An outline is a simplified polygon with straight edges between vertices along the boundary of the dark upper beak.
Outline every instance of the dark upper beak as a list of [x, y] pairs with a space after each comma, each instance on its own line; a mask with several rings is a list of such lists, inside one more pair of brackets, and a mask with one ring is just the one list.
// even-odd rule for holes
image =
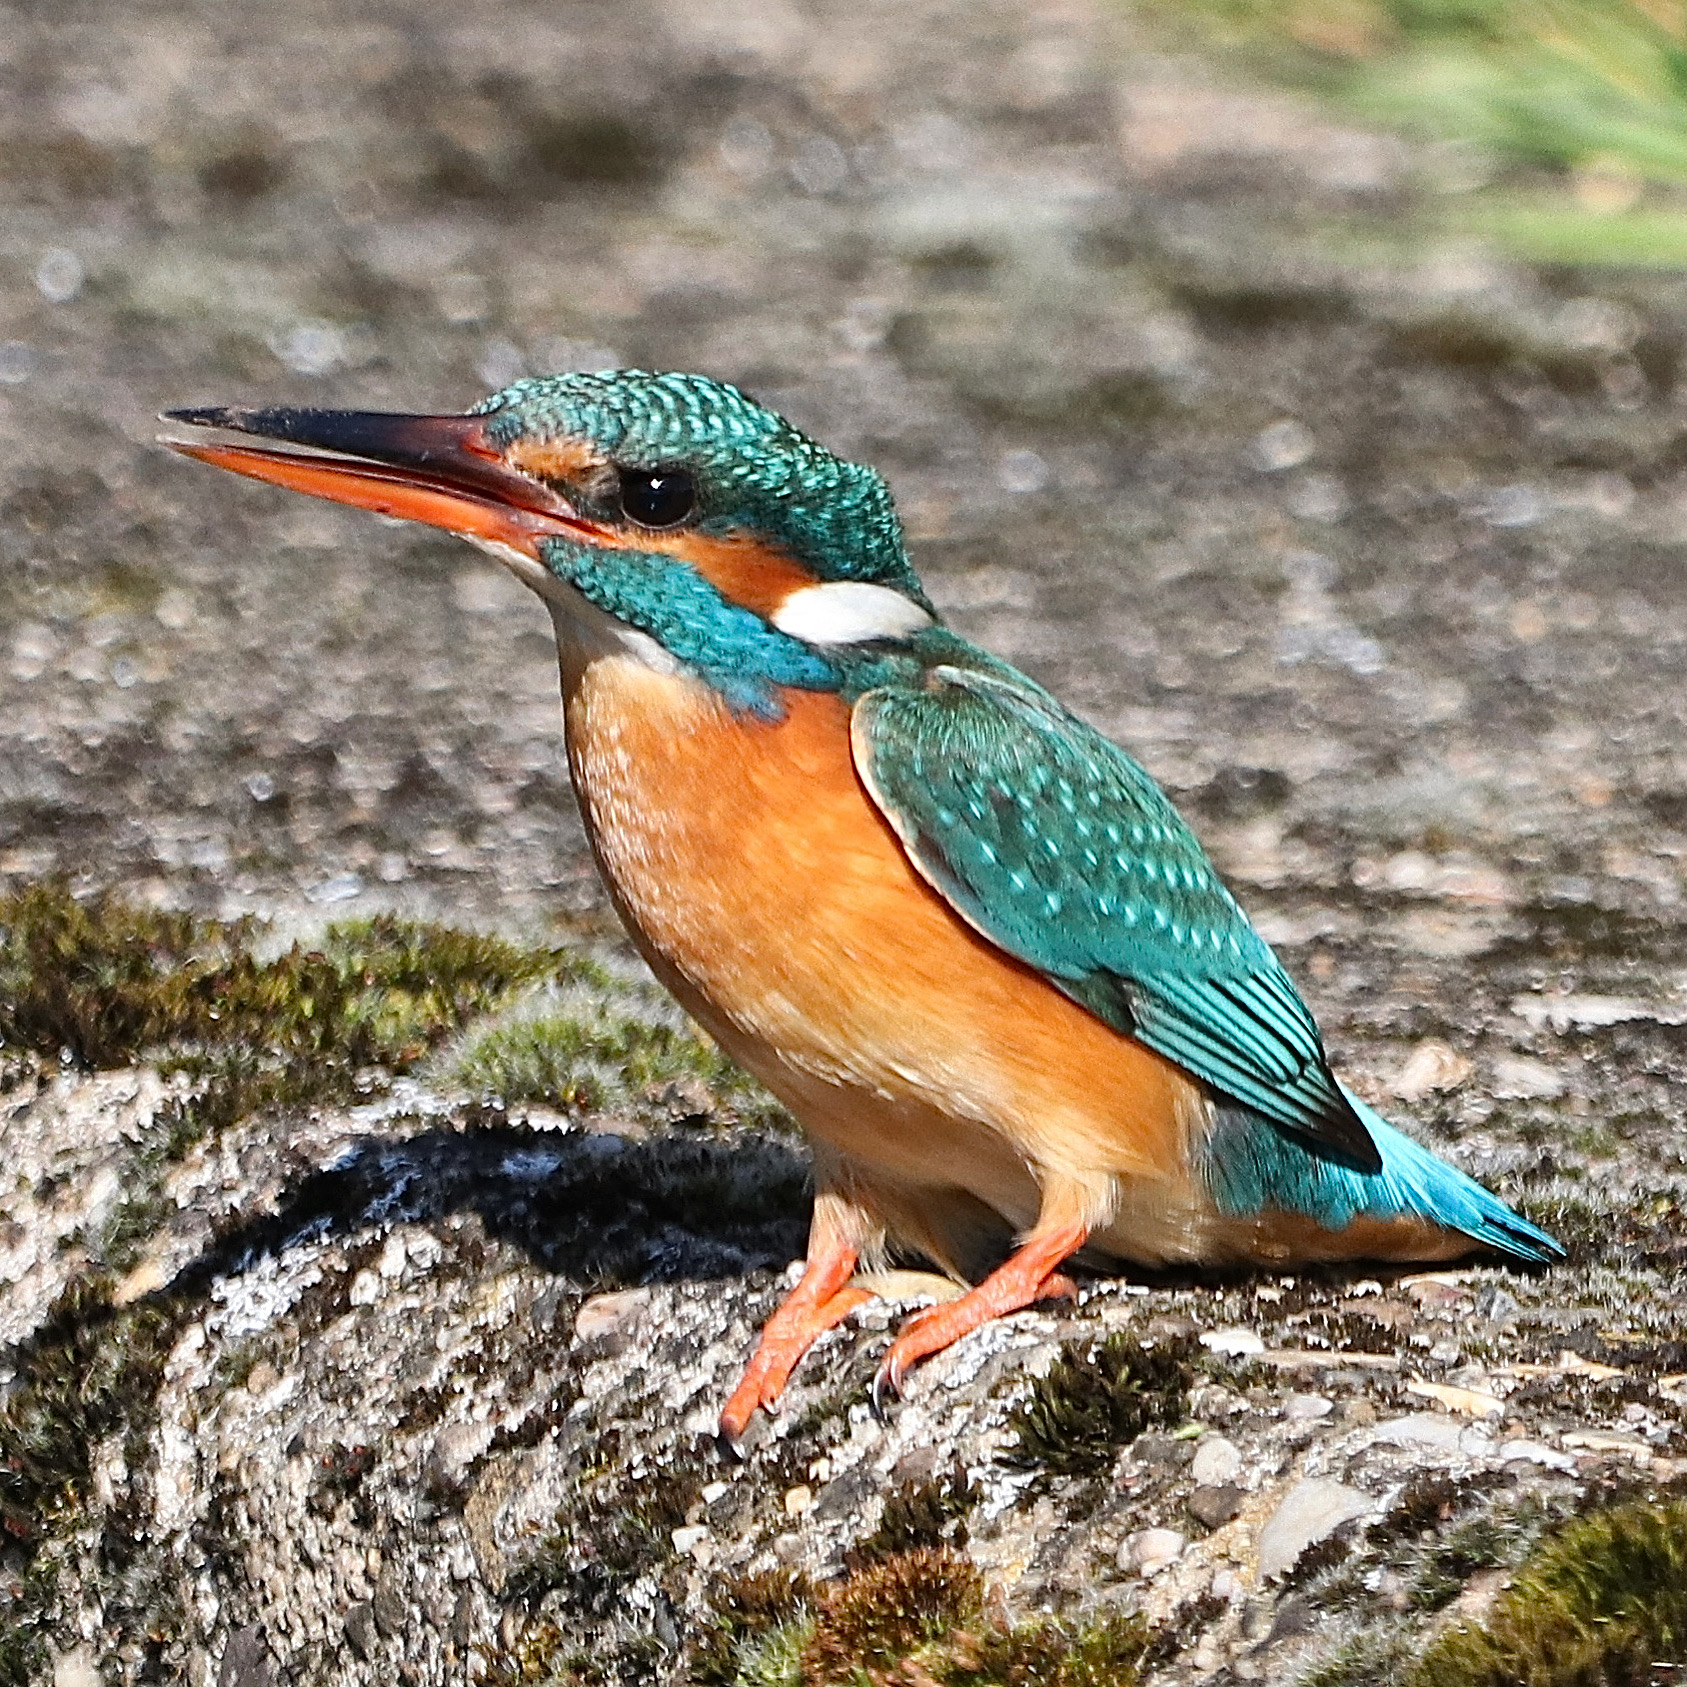
[[285, 408], [251, 409], [211, 406], [165, 412], [163, 420], [198, 429], [250, 435], [283, 442], [294, 450], [262, 447], [209, 438], [163, 436], [163, 443], [184, 454], [249, 477], [384, 514], [423, 522], [467, 537], [499, 543], [536, 556], [539, 539], [562, 532], [580, 538], [596, 531], [559, 495], [540, 482], [509, 467], [487, 435], [484, 416], [420, 415]]

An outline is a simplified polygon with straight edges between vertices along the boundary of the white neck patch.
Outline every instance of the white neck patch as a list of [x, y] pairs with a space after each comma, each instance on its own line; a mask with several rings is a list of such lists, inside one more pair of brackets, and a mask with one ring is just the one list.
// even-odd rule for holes
[[683, 665], [653, 637], [612, 617], [592, 603], [572, 585], [555, 577], [539, 560], [508, 544], [461, 534], [470, 544], [499, 560], [546, 602], [560, 647], [567, 646], [585, 658], [605, 654], [628, 656], [654, 671], [672, 674], [683, 672]]
[[893, 588], [868, 582], [831, 581], [800, 588], [787, 596], [771, 618], [771, 625], [787, 635], [815, 645], [846, 645], [909, 636], [933, 624], [930, 612]]

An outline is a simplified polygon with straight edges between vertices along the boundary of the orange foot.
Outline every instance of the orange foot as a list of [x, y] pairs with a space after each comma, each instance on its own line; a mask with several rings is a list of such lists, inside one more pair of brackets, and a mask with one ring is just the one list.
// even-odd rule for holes
[[757, 1408], [773, 1409], [797, 1363], [821, 1335], [838, 1324], [855, 1308], [874, 1297], [869, 1289], [847, 1286], [857, 1262], [857, 1251], [839, 1241], [828, 1240], [816, 1249], [813, 1236], [809, 1258], [801, 1280], [764, 1326], [756, 1351], [719, 1419], [720, 1439], [735, 1456], [741, 1456], [740, 1440]]
[[1076, 1285], [1056, 1269], [1088, 1240], [1086, 1227], [1076, 1223], [1066, 1223], [1042, 1233], [1034, 1231], [1015, 1254], [974, 1288], [954, 1301], [929, 1308], [905, 1323], [886, 1355], [872, 1386], [872, 1406], [882, 1420], [888, 1400], [900, 1397], [904, 1375], [913, 1364], [942, 1350], [990, 1320], [1024, 1308], [1042, 1299], [1076, 1296]]

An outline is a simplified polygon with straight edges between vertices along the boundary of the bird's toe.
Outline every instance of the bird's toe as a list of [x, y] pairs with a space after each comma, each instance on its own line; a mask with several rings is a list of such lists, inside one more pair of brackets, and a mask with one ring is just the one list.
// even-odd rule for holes
[[876, 1421], [883, 1425], [888, 1423], [890, 1406], [902, 1397], [902, 1372], [900, 1367], [888, 1361], [876, 1373], [870, 1391], [869, 1401], [871, 1410]]

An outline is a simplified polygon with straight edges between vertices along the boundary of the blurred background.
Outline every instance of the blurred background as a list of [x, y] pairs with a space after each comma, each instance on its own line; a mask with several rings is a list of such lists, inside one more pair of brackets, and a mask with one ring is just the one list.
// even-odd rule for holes
[[219, 477], [152, 445], [157, 409], [209, 401], [457, 410], [520, 374], [615, 364], [691, 367], [729, 378], [890, 476], [934, 596], [960, 628], [1021, 664], [1134, 751], [1175, 793], [1353, 1054], [1368, 1033], [1476, 1024], [1520, 990], [1611, 990], [1679, 1004], [1687, 987], [1682, 901], [1687, 829], [1687, 384], [1687, 33], [1669, 0], [1216, 0], [1178, 5], [1099, 0], [647, 0], [245, 7], [15, 1], [0, 9], [0, 866], [12, 884], [53, 872], [172, 904], [299, 917], [393, 905], [470, 919], [603, 918], [562, 769], [549, 624], [518, 586], [452, 541]]

